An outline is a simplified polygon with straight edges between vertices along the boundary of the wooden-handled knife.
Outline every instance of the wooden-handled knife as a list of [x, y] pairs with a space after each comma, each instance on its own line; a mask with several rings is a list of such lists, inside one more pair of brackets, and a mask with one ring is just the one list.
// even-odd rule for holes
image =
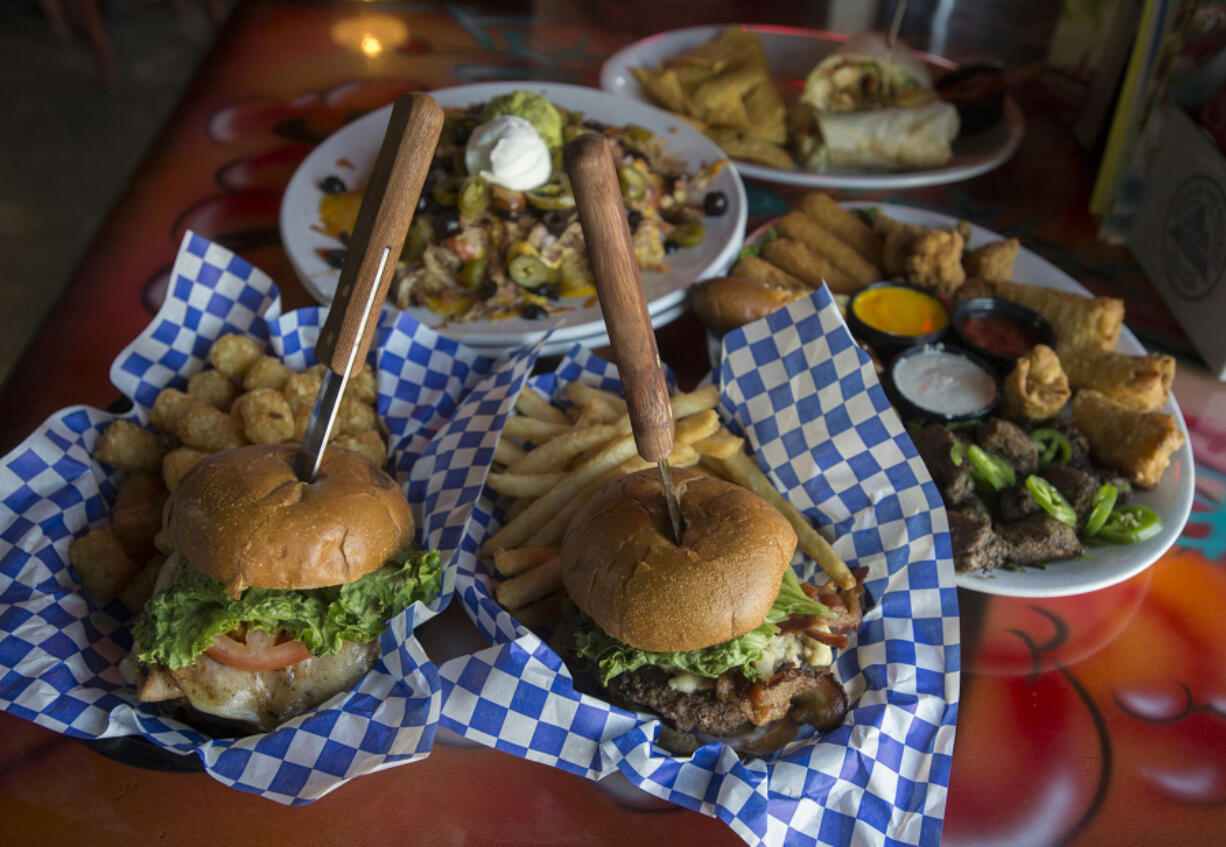
[[394, 104], [389, 123], [361, 202], [335, 293], [316, 347], [316, 357], [327, 369], [294, 464], [295, 475], [302, 481], [313, 483], [348, 379], [362, 366], [373, 338], [377, 322], [441, 132], [444, 112], [433, 98], [420, 92], [403, 95]]
[[674, 444], [674, 425], [666, 381], [660, 361], [614, 163], [605, 138], [595, 133], [584, 133], [568, 143], [563, 155], [573, 190], [600, 305], [620, 372], [638, 453], [646, 460], [658, 464], [675, 543], [680, 543], [683, 530], [681, 512], [667, 462]]

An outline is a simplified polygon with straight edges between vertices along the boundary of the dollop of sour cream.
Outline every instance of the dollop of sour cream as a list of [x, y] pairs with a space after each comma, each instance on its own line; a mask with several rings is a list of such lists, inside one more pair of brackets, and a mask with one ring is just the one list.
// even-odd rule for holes
[[513, 191], [523, 191], [537, 188], [549, 180], [552, 170], [552, 159], [547, 145], [529, 121], [513, 115], [500, 115], [474, 128], [470, 136], [465, 151], [465, 163], [469, 174], [479, 174], [487, 180]]
[[965, 356], [943, 350], [927, 350], [913, 355], [902, 357], [893, 365], [892, 375], [896, 388], [907, 400], [926, 410], [952, 416], [966, 415], [985, 409], [996, 397], [997, 388], [993, 376]]

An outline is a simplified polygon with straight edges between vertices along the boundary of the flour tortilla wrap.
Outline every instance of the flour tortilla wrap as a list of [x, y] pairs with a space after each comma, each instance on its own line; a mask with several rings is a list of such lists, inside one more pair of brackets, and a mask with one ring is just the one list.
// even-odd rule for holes
[[921, 106], [902, 108], [895, 107], [856, 112], [817, 112], [816, 117], [828, 154], [830, 166], [890, 169], [911, 169], [937, 167], [946, 163], [952, 156], [951, 144], [959, 132], [959, 121], [956, 109], [950, 104], [937, 100]]
[[893, 48], [888, 45], [885, 34], [880, 32], [865, 32], [851, 38], [819, 63], [808, 75], [802, 100], [820, 111], [855, 111], [890, 106], [912, 105], [936, 98], [929, 71], [917, 54], [904, 44], [896, 42]]

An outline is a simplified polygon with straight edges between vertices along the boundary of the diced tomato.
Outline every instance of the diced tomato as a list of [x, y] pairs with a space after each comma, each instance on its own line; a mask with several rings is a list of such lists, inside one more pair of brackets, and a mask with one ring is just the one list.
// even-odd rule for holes
[[280, 669], [312, 657], [306, 645], [296, 639], [278, 640], [277, 636], [257, 630], [248, 630], [241, 641], [228, 635], [218, 635], [205, 654], [218, 663], [251, 671]]

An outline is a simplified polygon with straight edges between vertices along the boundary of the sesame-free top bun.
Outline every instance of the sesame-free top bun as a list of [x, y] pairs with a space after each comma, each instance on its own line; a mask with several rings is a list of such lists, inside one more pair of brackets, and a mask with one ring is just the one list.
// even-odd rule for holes
[[785, 517], [763, 499], [740, 486], [688, 469], [673, 469], [672, 476], [678, 491], [685, 526], [680, 547], [673, 543], [659, 472], [652, 468], [611, 481], [575, 514], [563, 539], [561, 551], [563, 581], [572, 600], [611, 636], [640, 649], [657, 652], [694, 650], [738, 637], [760, 625], [773, 603], [797, 545], [797, 536]]
[[414, 540], [414, 521], [407, 499], [394, 481], [360, 454], [337, 447], [327, 448], [315, 481], [307, 485], [296, 478], [292, 466], [297, 444], [247, 446], [208, 455], [185, 477], [168, 506], [167, 525], [173, 546], [198, 570], [224, 583], [230, 596], [238, 597], [245, 588], [306, 589], [347, 583], [377, 569]]

